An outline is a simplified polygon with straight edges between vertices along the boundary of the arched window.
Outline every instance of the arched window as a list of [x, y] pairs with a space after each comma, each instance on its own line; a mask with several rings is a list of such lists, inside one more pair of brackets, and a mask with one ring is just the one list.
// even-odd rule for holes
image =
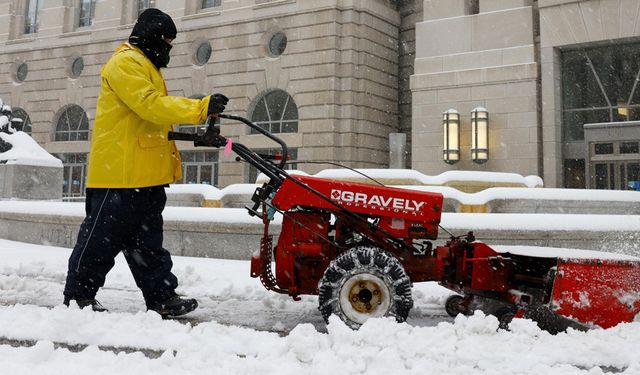
[[78, 105], [71, 104], [64, 107], [60, 110], [57, 116], [55, 135], [55, 141], [84, 141], [89, 139], [89, 123], [88, 118], [84, 110]]
[[[298, 131], [298, 112], [297, 107], [293, 99], [289, 94], [282, 90], [277, 89], [268, 92], [258, 99], [252, 112], [251, 117], [252, 121], [264, 129], [272, 133], [294, 133]], [[252, 134], [258, 133], [252, 130]]]
[[18, 107], [14, 107], [12, 111], [13, 118], [14, 117], [21, 118], [22, 122], [22, 131], [30, 135], [32, 134], [32, 126], [30, 118], [27, 112], [23, 109]]

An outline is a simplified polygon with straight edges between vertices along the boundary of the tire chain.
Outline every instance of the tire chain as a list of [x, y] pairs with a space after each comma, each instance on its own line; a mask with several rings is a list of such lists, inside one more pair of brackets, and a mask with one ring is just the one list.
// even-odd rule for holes
[[[319, 283], [319, 309], [324, 319], [328, 323], [329, 316], [333, 313], [338, 313], [338, 297], [339, 289], [346, 277], [357, 273], [356, 271], [364, 266], [377, 272], [389, 280], [392, 287], [392, 306], [389, 314], [394, 316], [398, 322], [404, 322], [413, 306], [413, 300], [411, 294], [411, 282], [399, 261], [388, 253], [380, 249], [372, 247], [356, 247], [340, 255], [332, 261]], [[359, 328], [359, 324], [355, 322], [348, 322], [341, 316], [342, 320], [350, 327], [355, 329]]]

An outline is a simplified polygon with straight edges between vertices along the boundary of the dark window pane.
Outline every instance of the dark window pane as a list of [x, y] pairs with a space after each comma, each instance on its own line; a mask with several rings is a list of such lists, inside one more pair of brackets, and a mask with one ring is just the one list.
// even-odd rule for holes
[[615, 189], [616, 184], [615, 181], [615, 164], [609, 164], [610, 179], [609, 180], [609, 189]]
[[183, 162], [191, 162], [195, 161], [195, 153], [193, 152], [182, 152], [181, 154], [181, 158]]
[[198, 167], [196, 166], [191, 165], [186, 167], [185, 179], [185, 183], [189, 184], [193, 184], [198, 183], [197, 177], [198, 171]]
[[628, 163], [626, 166], [626, 183], [623, 189], [627, 189], [634, 190], [640, 185], [640, 163]]
[[218, 160], [218, 153], [216, 152], [206, 152], [205, 155], [205, 161], [208, 162], [217, 162]]
[[613, 147], [613, 143], [599, 143], [594, 145], [594, 152], [596, 155], [600, 155], [613, 154], [614, 152]]
[[639, 143], [637, 142], [622, 142], [620, 145], [620, 153], [623, 154], [634, 154], [639, 153]]
[[261, 122], [267, 121], [271, 120], [269, 119], [266, 107], [265, 98], [262, 98], [258, 103], [255, 108], [252, 114], [252, 122]]
[[274, 35], [271, 38], [268, 45], [269, 52], [272, 57], [276, 57], [282, 55], [286, 48], [287, 44], [287, 37], [283, 32], [279, 32]]
[[201, 43], [198, 47], [196, 51], [196, 61], [198, 65], [202, 65], [206, 64], [209, 60], [211, 56], [212, 50], [212, 48], [209, 42], [207, 41]]
[[294, 133], [298, 131], [298, 122], [296, 121], [294, 122], [283, 122], [282, 127], [282, 133]]
[[25, 63], [21, 63], [18, 67], [16, 73], [16, 77], [19, 82], [22, 82], [26, 80], [28, 73], [28, 65]]
[[82, 183], [82, 168], [79, 166], [76, 166], [72, 167], [72, 177], [71, 175], [72, 180], [71, 193], [75, 195], [80, 195], [81, 191], [82, 191], [81, 187]]
[[564, 186], [567, 188], [575, 188], [580, 189], [585, 188], [585, 164], [584, 159], [565, 159], [563, 164], [564, 176]]
[[564, 142], [580, 141], [584, 139], [582, 126], [585, 124], [618, 121], [631, 121], [640, 120], [640, 83], [638, 79], [640, 75], [640, 43], [631, 43], [623, 44], [619, 44], [584, 49], [568, 50], [563, 51], [561, 56], [562, 78], [562, 100], [564, 112], [562, 128]]
[[200, 183], [204, 184], [213, 185], [212, 178], [213, 175], [211, 166], [202, 166], [200, 170]]
[[603, 93], [590, 66], [583, 50], [564, 52], [562, 56], [563, 107], [566, 109], [578, 108], [599, 107], [607, 106], [607, 102]]
[[280, 133], [281, 131], [281, 123], [279, 122], [275, 122], [271, 124], [271, 132], [274, 133]]
[[601, 110], [596, 110], [576, 111], [564, 112], [563, 120], [564, 140], [567, 141], [577, 141], [584, 140], [584, 124], [610, 122], [610, 110], [606, 109]]
[[215, 7], [217, 7], [221, 6], [222, 2], [222, 0], [203, 0], [202, 4], [202, 8]]
[[280, 121], [283, 117], [285, 107], [290, 96], [285, 92], [281, 90], [275, 90], [268, 94], [265, 98], [267, 103], [267, 107], [269, 111], [270, 119], [273, 121]]
[[283, 118], [283, 120], [297, 120], [298, 118], [298, 112], [297, 107], [293, 101], [294, 100], [289, 100], [287, 104], [285, 112]]
[[611, 47], [606, 47], [590, 49], [587, 53], [591, 60], [611, 104], [614, 105], [625, 104], [628, 100], [639, 68], [640, 48], [637, 44], [628, 44]]
[[595, 176], [594, 174], [595, 189], [608, 189], [608, 168], [607, 164], [595, 164]]
[[84, 131], [83, 132], [79, 132], [78, 135], [78, 140], [88, 140], [88, 132]]
[[13, 117], [18, 118], [22, 120], [22, 131], [28, 134], [31, 134], [32, 130], [32, 126], [30, 118], [28, 114], [24, 109], [16, 107], [17, 108], [13, 108], [12, 113]]

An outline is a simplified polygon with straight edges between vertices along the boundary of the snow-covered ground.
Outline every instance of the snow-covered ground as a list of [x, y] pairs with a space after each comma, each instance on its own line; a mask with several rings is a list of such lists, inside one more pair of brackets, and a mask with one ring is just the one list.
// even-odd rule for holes
[[611, 373], [640, 374], [640, 323], [622, 324], [611, 329], [585, 332], [571, 331], [554, 336], [542, 331], [531, 321], [518, 319], [511, 323], [511, 331], [497, 330], [498, 322], [494, 317], [478, 313], [469, 317], [449, 318], [444, 311], [443, 304], [450, 292], [433, 283], [421, 283], [414, 286], [415, 307], [406, 323], [399, 324], [391, 319], [368, 320], [359, 331], [352, 331], [335, 318], [326, 327], [316, 307], [317, 299], [309, 296], [296, 303], [288, 297], [265, 291], [258, 280], [249, 278], [249, 262], [178, 257], [174, 257], [174, 271], [182, 282], [178, 292], [198, 298], [202, 307], [182, 320], [162, 320], [157, 314], [145, 312], [141, 295], [135, 286], [123, 259], [119, 258], [98, 298], [111, 312], [99, 313], [60, 305], [69, 249], [50, 247], [0, 240], [0, 366], [3, 374], [199, 374], [504, 374], [596, 374]]

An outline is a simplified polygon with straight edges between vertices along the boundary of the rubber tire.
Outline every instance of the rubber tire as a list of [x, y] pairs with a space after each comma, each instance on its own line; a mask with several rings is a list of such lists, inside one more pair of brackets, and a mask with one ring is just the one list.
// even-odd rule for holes
[[445, 310], [450, 317], [455, 317], [459, 314], [468, 315], [468, 307], [461, 310], [460, 306], [464, 301], [464, 297], [459, 295], [451, 295], [446, 299], [445, 306]]
[[345, 307], [341, 306], [340, 295], [342, 288], [348, 280], [355, 276], [364, 277], [374, 277], [382, 281], [389, 293], [389, 305], [383, 316], [393, 316], [399, 322], [404, 322], [413, 306], [413, 301], [411, 293], [411, 282], [401, 263], [392, 255], [376, 247], [361, 246], [352, 249], [340, 255], [330, 263], [319, 283], [319, 309], [324, 319], [328, 323], [329, 315], [336, 314], [349, 327], [356, 330], [364, 323], [351, 319], [345, 312]]
[[509, 325], [514, 318], [518, 310], [515, 306], [506, 306], [497, 310], [494, 314], [497, 318], [499, 322], [499, 326], [498, 329], [506, 330], [509, 331]]

